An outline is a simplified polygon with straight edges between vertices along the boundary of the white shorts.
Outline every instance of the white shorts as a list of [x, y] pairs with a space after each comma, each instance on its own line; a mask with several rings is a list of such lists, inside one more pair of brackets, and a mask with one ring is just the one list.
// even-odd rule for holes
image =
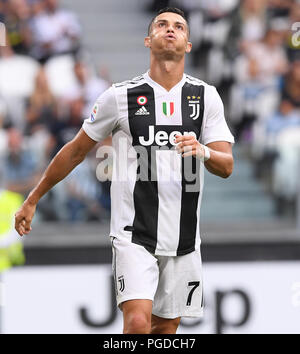
[[203, 317], [203, 296], [202, 275], [201, 256], [200, 251], [195, 251], [185, 255], [172, 257], [173, 256], [157, 256], [152, 254], [142, 246], [130, 242], [126, 240], [111, 237], [113, 256], [112, 266], [115, 282], [116, 297], [118, 307], [124, 301], [136, 299], [148, 299], [153, 301], [152, 313], [157, 316], [170, 319], [181, 317]]

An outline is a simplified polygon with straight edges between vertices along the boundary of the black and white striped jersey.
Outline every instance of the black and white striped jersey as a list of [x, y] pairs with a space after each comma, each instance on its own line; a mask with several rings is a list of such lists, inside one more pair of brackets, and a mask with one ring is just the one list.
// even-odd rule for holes
[[83, 129], [94, 141], [101, 141], [112, 132], [112, 144], [114, 157], [111, 190], [111, 225], [110, 234], [119, 238], [124, 238], [132, 242], [143, 246], [152, 253], [157, 255], [174, 256], [183, 255], [200, 248], [200, 208], [203, 184], [203, 163], [193, 157], [182, 158], [175, 149], [175, 135], [192, 134], [204, 145], [216, 141], [227, 141], [233, 143], [234, 139], [225, 121], [223, 105], [220, 97], [215, 88], [202, 81], [185, 74], [178, 84], [168, 91], [150, 78], [150, 74], [146, 73], [136, 78], [114, 85], [102, 94], [97, 100], [89, 118], [84, 120]]

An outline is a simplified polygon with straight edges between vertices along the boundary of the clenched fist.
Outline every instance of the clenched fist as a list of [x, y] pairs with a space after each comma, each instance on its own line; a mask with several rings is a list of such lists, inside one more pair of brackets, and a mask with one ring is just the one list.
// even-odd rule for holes
[[176, 148], [177, 152], [182, 154], [182, 157], [193, 156], [197, 158], [202, 161], [206, 161], [207, 160], [205, 152], [205, 147], [206, 149], [208, 148], [203, 146], [193, 135], [183, 135], [181, 136], [177, 135], [175, 141], [176, 145], [177, 144]]
[[15, 218], [15, 228], [19, 235], [22, 236], [25, 234], [27, 234], [32, 230], [31, 225], [32, 220], [36, 209], [36, 204], [31, 204], [27, 201], [26, 200], [17, 212], [16, 211]]

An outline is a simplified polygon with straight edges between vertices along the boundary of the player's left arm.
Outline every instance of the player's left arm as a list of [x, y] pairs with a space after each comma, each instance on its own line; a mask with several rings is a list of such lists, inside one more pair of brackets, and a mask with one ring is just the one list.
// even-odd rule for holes
[[232, 152], [232, 145], [230, 142], [220, 141], [216, 141], [218, 142], [213, 142], [206, 145], [209, 149], [210, 154], [210, 158], [205, 162], [205, 166], [209, 172], [216, 175], [224, 178], [228, 178], [232, 174], [234, 163]]
[[229, 177], [231, 175], [233, 168], [232, 143], [234, 143], [234, 138], [231, 133], [225, 119], [223, 102], [219, 94], [214, 86], [208, 85], [205, 88], [204, 102], [205, 112], [203, 118], [203, 126], [199, 140], [198, 141], [195, 135], [185, 135], [176, 137], [177, 148], [178, 152], [182, 154], [183, 157], [189, 156], [193, 156], [203, 161], [208, 171], [218, 176], [225, 178]]
[[[232, 143], [224, 141], [219, 141], [208, 143], [205, 148], [193, 135], [184, 135], [182, 136], [177, 136], [175, 141], [177, 145], [176, 148], [178, 153], [181, 153], [183, 157], [192, 156], [199, 159], [204, 162], [205, 166], [209, 172], [223, 178], [227, 178], [232, 174], [234, 162], [232, 152]], [[209, 149], [209, 154], [205, 151], [205, 149]], [[209, 159], [206, 158], [210, 155]]]

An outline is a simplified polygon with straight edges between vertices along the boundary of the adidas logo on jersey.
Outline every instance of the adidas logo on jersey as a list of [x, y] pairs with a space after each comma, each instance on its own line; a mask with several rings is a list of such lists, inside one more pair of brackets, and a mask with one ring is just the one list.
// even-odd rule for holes
[[148, 112], [146, 108], [144, 106], [140, 108], [135, 114], [136, 115], [148, 115], [151, 113], [149, 112]]

